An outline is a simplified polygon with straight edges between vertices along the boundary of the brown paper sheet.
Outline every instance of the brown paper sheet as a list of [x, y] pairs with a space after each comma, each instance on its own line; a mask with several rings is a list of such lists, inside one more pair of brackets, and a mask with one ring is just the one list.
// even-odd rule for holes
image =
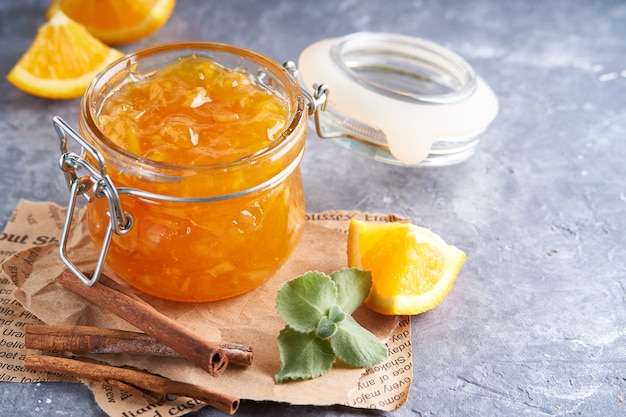
[[[99, 355], [98, 359], [114, 365], [131, 365], [175, 379], [214, 388], [247, 399], [261, 401], [269, 400], [301, 405], [329, 405], [338, 404], [359, 408], [372, 408], [389, 411], [396, 410], [407, 401], [412, 378], [411, 341], [410, 321], [408, 317], [382, 316], [362, 307], [355, 314], [355, 319], [387, 343], [390, 355], [388, 361], [369, 369], [355, 369], [336, 366], [327, 374], [317, 379], [276, 385], [272, 377], [280, 365], [276, 337], [284, 325], [274, 308], [275, 293], [282, 283], [312, 269], [328, 273], [346, 266], [345, 235], [349, 219], [355, 217], [375, 221], [407, 221], [394, 215], [384, 216], [353, 212], [338, 211], [308, 214], [302, 241], [289, 261], [268, 283], [250, 293], [228, 300], [210, 303], [193, 304], [177, 303], [146, 296], [141, 296], [161, 311], [209, 339], [254, 345], [255, 363], [249, 368], [231, 366], [220, 378], [214, 378], [182, 359], [159, 359], [122, 355]], [[132, 326], [117, 317], [102, 311], [54, 282], [65, 268], [58, 255], [58, 240], [62, 229], [65, 209], [54, 204], [22, 201], [0, 236], [0, 260], [4, 260], [0, 277], [0, 381], [21, 382], [72, 380], [65, 376], [25, 370], [21, 364], [24, 356], [23, 327], [27, 324], [82, 324], [133, 330]], [[163, 405], [148, 404], [142, 399], [100, 382], [85, 381], [90, 387], [100, 407], [111, 416], [126, 417], [150, 411], [155, 415], [165, 415], [173, 409], [180, 415], [197, 410], [205, 405], [189, 398], [174, 398]], [[86, 230], [85, 212], [78, 208], [69, 241], [69, 253], [76, 265], [92, 266], [96, 255]]]

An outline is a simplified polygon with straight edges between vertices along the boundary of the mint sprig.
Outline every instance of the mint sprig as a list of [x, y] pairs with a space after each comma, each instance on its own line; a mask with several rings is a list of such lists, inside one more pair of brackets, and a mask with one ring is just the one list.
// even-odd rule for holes
[[330, 370], [337, 357], [348, 364], [357, 367], [375, 366], [387, 357], [387, 350], [384, 344], [374, 335], [355, 321], [351, 315], [367, 296], [372, 284], [370, 272], [354, 268], [344, 268], [329, 275], [316, 271], [311, 271], [283, 284], [276, 297], [276, 308], [286, 325], [278, 337], [278, 346], [282, 365], [275, 375], [275, 381], [279, 383], [287, 380], [308, 379], [318, 377]]

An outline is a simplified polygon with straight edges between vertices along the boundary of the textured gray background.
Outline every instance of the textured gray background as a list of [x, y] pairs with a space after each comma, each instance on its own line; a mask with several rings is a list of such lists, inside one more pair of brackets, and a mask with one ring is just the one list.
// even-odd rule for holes
[[[405, 169], [372, 162], [311, 135], [302, 165], [309, 211], [340, 209], [400, 213], [433, 230], [470, 255], [449, 297], [436, 309], [413, 318], [414, 381], [408, 404], [393, 416], [622, 416], [626, 414], [626, 275], [625, 271], [626, 147], [626, 5], [623, 1], [554, 0], [550, 1], [448, 0], [406, 0], [228, 1], [180, 0], [172, 19], [154, 37], [121, 49], [129, 51], [143, 45], [176, 40], [208, 40], [242, 45], [281, 61], [297, 58], [299, 51], [314, 40], [363, 30], [395, 32], [425, 38], [442, 44], [463, 55], [492, 87], [500, 99], [501, 112], [473, 158], [458, 166], [436, 169]], [[78, 101], [52, 102], [27, 96], [10, 86], [3, 78], [29, 44], [43, 18], [46, 0], [0, 1], [0, 19], [0, 225], [4, 225], [20, 198], [65, 203], [67, 193], [58, 164], [57, 141], [49, 119], [58, 114], [75, 125]], [[88, 390], [80, 384], [4, 384], [0, 385], [0, 416], [103, 416]], [[290, 407], [281, 404], [243, 402], [238, 416], [336, 416], [385, 414], [340, 408]], [[206, 408], [193, 416], [219, 416], [219, 412]]]

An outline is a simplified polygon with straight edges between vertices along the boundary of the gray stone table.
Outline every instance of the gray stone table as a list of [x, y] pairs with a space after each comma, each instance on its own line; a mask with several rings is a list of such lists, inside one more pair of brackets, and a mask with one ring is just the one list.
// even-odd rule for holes
[[[249, 47], [282, 62], [297, 57], [301, 49], [318, 39], [361, 31], [393, 32], [429, 39], [453, 49], [467, 59], [495, 91], [500, 101], [501, 111], [473, 157], [460, 165], [431, 169], [409, 169], [372, 162], [311, 134], [302, 166], [309, 211], [342, 209], [401, 214], [436, 232], [468, 253], [468, 259], [450, 295], [434, 310], [412, 318], [414, 379], [407, 405], [390, 416], [626, 416], [626, 132], [626, 3], [620, 0], [499, 1], [495, 0], [403, 0], [231, 1], [181, 0], [167, 26], [150, 38], [123, 48], [126, 52], [150, 44], [180, 40], [211, 40]], [[57, 114], [75, 125], [78, 101], [49, 101], [31, 97], [13, 88], [4, 77], [34, 37], [48, 2], [44, 0], [1, 1], [0, 10], [0, 227], [5, 224], [20, 198], [64, 204], [68, 193], [57, 165], [57, 141], [50, 121]], [[0, 386], [0, 416], [103, 416], [88, 389], [80, 384], [49, 383], [36, 385], [4, 383]], [[238, 416], [337, 416], [386, 414], [343, 408], [290, 407], [282, 404], [243, 402]], [[193, 416], [217, 416], [222, 414], [206, 407]]]

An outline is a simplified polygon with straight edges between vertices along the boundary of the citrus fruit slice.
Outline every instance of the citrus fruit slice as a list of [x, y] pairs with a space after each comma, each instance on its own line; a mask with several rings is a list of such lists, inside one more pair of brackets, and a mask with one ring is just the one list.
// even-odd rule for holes
[[372, 275], [372, 287], [369, 295], [364, 302], [370, 309], [383, 314], [394, 315], [412, 315], [421, 313], [437, 306], [450, 291], [455, 280], [466, 257], [463, 251], [447, 243], [439, 236], [427, 229], [408, 223], [385, 223], [363, 222], [352, 218], [350, 224], [348, 238], [348, 263], [350, 267], [355, 267], [371, 271]]
[[171, 15], [175, 6], [176, 0], [53, 0], [48, 9], [48, 15], [52, 14], [60, 8], [67, 16], [86, 27], [93, 36], [108, 44], [123, 44], [133, 42], [148, 36], [155, 32], [164, 25]]
[[122, 55], [120, 51], [113, 49], [96, 39], [87, 32], [85, 28], [70, 19], [61, 12], [56, 12], [51, 19], [40, 27], [37, 34], [30, 47], [22, 56], [7, 76], [7, 80], [20, 89], [31, 94], [46, 98], [65, 99], [80, 97], [95, 75], [110, 63]]

